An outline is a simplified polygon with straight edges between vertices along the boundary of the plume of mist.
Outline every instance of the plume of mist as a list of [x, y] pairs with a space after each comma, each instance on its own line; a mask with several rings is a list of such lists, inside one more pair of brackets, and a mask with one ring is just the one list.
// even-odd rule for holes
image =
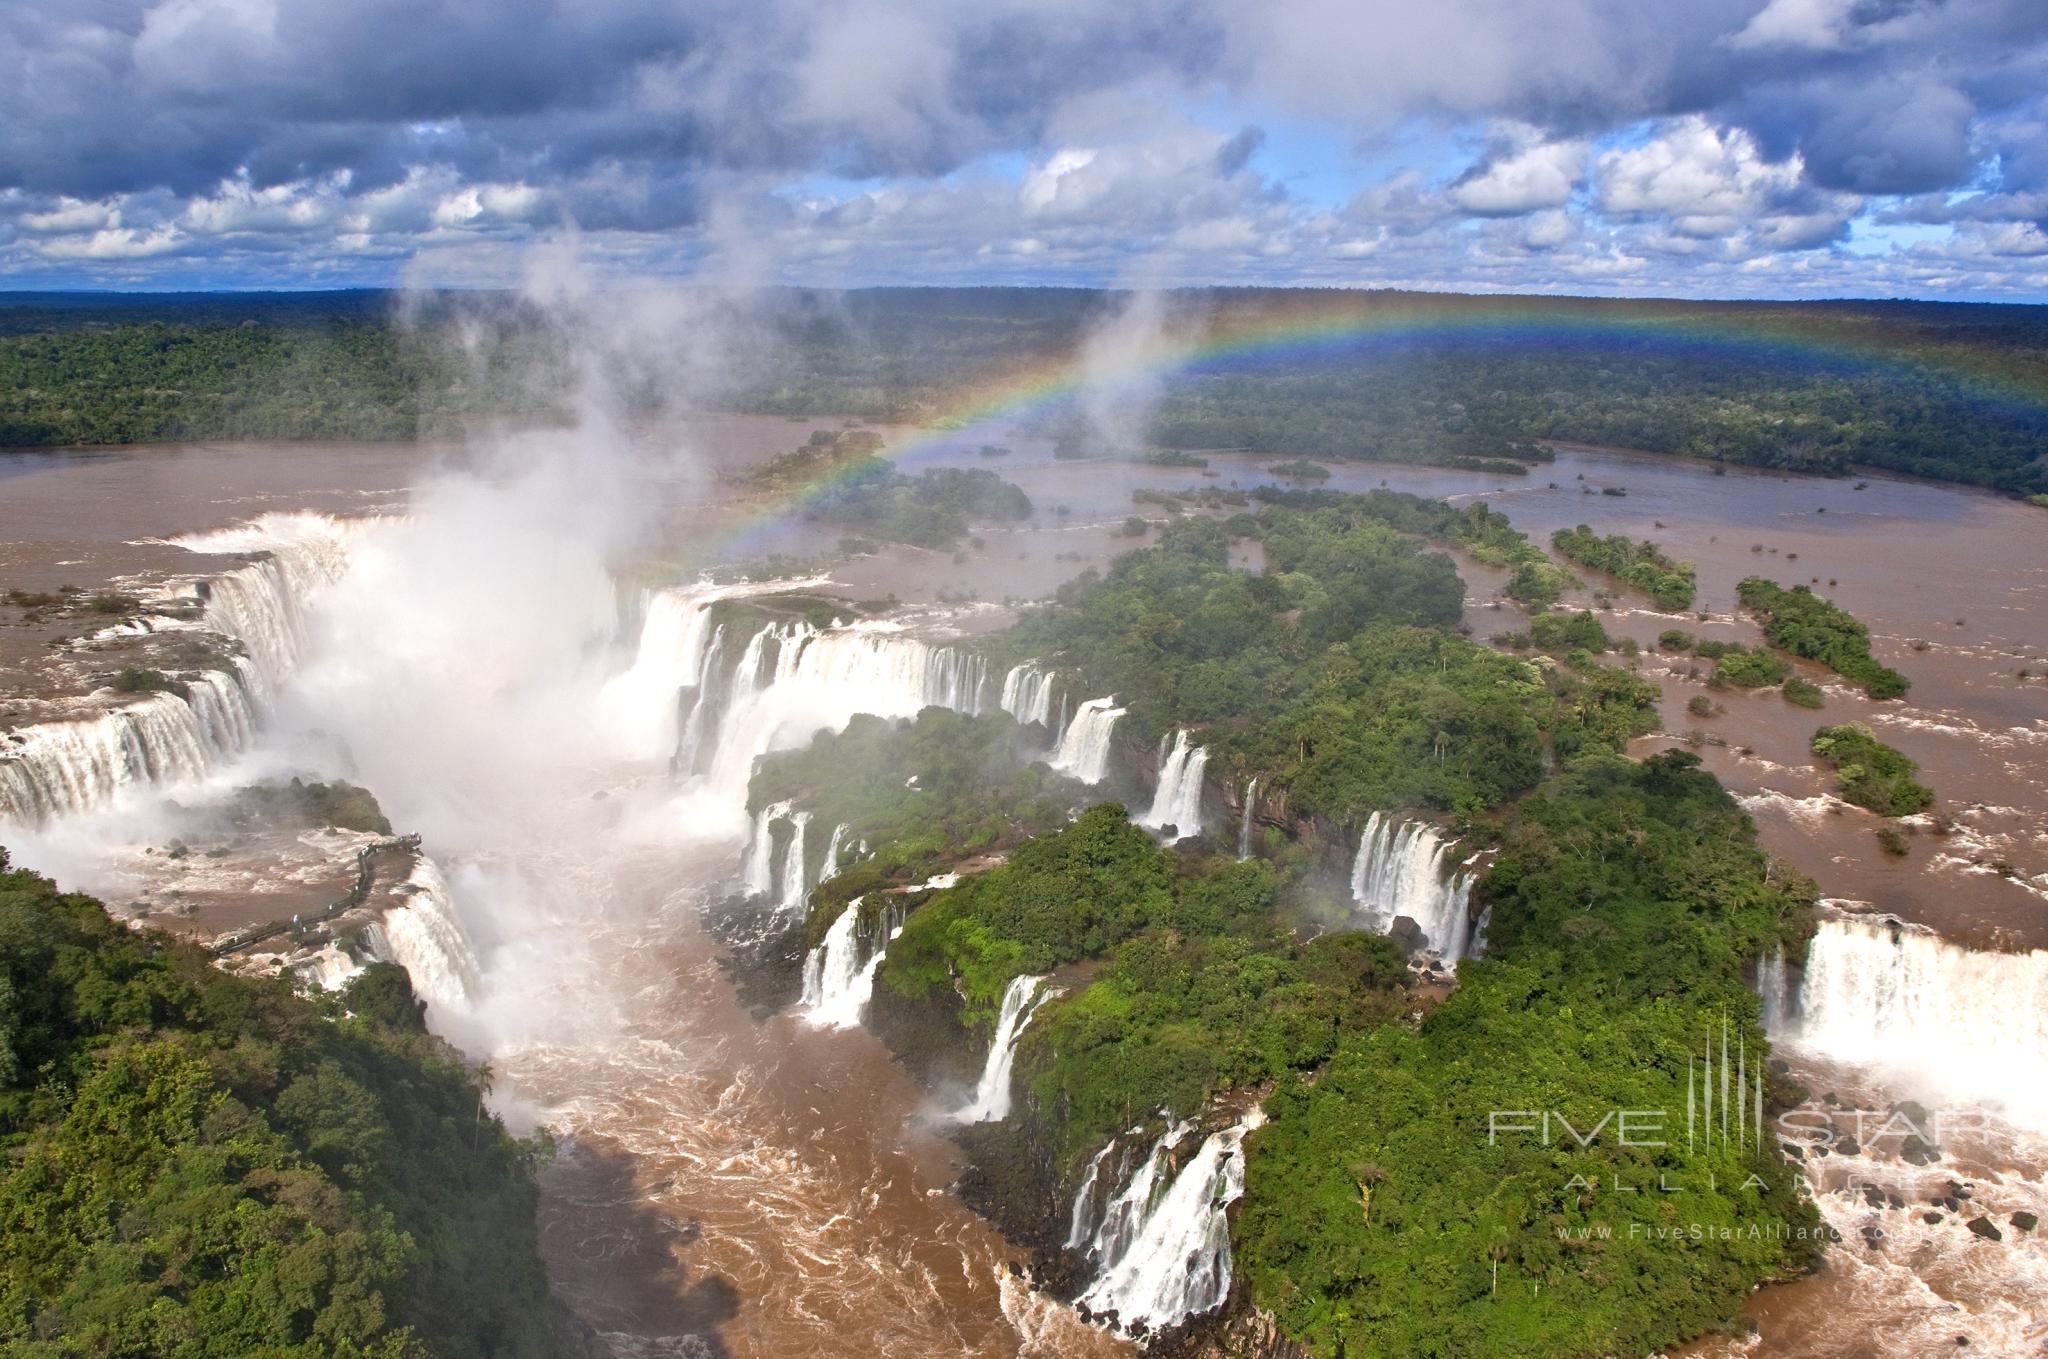
[[664, 510], [700, 501], [709, 483], [703, 458], [665, 418], [699, 406], [733, 378], [734, 364], [770, 342], [749, 286], [624, 285], [591, 267], [572, 235], [528, 256], [516, 295], [446, 300], [456, 331], [478, 344], [478, 365], [511, 326], [542, 336], [562, 362], [565, 419], [533, 429], [471, 431], [461, 450], [415, 483], [408, 513], [360, 536], [347, 574], [321, 600], [311, 654], [280, 700], [277, 740], [311, 768], [338, 769], [376, 792], [395, 826], [418, 831], [447, 874], [461, 919], [486, 967], [486, 995], [474, 1014], [442, 1017], [441, 1030], [482, 1048], [604, 1023], [589, 930], [646, 900], [609, 877], [634, 848], [687, 839], [689, 828], [667, 817], [670, 792], [655, 770], [620, 771], [599, 726], [599, 697], [637, 603], [618, 585], [622, 568], [660, 546]]
[[1148, 443], [1150, 424], [1163, 388], [1162, 364], [1175, 350], [1178, 338], [1192, 321], [1185, 303], [1174, 294], [1147, 284], [1119, 294], [1109, 310], [1084, 333], [1077, 350], [1082, 376], [1077, 398], [1077, 411], [1085, 436], [1103, 451], [1127, 451]]

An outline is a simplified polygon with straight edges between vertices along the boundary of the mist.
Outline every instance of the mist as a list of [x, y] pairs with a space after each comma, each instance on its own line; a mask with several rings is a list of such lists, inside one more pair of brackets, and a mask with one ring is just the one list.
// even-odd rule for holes
[[1143, 448], [1149, 441], [1150, 423], [1164, 387], [1163, 363], [1177, 348], [1177, 336], [1196, 320], [1185, 297], [1150, 285], [1117, 295], [1116, 304], [1084, 333], [1077, 351], [1081, 380], [1077, 400], [1078, 414], [1096, 450], [1122, 453]]

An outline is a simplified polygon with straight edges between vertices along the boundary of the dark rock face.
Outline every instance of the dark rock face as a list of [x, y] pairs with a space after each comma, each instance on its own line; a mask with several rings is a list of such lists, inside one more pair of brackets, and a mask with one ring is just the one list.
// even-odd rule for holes
[[1985, 1215], [1969, 1221], [1966, 1225], [1971, 1232], [1987, 1240], [1996, 1242], [2003, 1240], [2003, 1234]]
[[2021, 1231], [2031, 1232], [2038, 1226], [2038, 1218], [2035, 1213], [2023, 1211], [2018, 1211], [2011, 1214], [2009, 1221], [2012, 1226]]
[[1241, 1283], [1233, 1287], [1230, 1299], [1218, 1313], [1161, 1332], [1147, 1349], [1148, 1359], [1310, 1359], [1311, 1351], [1282, 1333], [1274, 1317], [1252, 1306]]
[[760, 903], [734, 897], [711, 903], [705, 910], [706, 929], [722, 947], [718, 962], [757, 1021], [797, 1002], [801, 996], [805, 954], [803, 921], [785, 922]]
[[952, 1133], [970, 1161], [955, 1188], [965, 1202], [1000, 1228], [1006, 1238], [1030, 1251], [1034, 1257], [1033, 1274], [1041, 1283], [1050, 1282], [1047, 1275], [1058, 1273], [1057, 1258], [1063, 1251], [1068, 1204], [1062, 1193], [1058, 1170], [1046, 1140], [1034, 1135], [1037, 1121], [1014, 1117], [1002, 1122], [961, 1127]]
[[930, 1090], [950, 1084], [969, 1084], [978, 1076], [984, 1055], [960, 1023], [961, 1000], [951, 989], [936, 990], [920, 998], [906, 997], [878, 977], [863, 1019], [864, 1026], [882, 1040], [894, 1056]]

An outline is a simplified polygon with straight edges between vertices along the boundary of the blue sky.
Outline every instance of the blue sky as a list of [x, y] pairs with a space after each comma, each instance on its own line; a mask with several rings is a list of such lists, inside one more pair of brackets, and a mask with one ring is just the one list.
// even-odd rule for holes
[[746, 283], [1295, 284], [1712, 296], [1898, 296], [2048, 301], [2048, 5], [2030, 0], [1282, 0], [1256, 7], [1200, 0], [357, 0], [14, 0], [0, 12], [0, 286], [182, 288], [517, 283], [539, 247], [566, 240], [600, 273]]

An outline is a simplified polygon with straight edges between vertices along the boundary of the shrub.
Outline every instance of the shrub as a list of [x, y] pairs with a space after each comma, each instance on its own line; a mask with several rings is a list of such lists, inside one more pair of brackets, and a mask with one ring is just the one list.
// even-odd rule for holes
[[1876, 738], [1869, 728], [1859, 722], [1820, 728], [1813, 737], [1812, 751], [1834, 769], [1844, 798], [1885, 816], [1900, 816], [1922, 811], [1934, 801], [1934, 792], [1914, 779], [1920, 767], [1902, 752]]
[[1785, 699], [1796, 706], [1808, 709], [1819, 709], [1824, 706], [1824, 694], [1820, 686], [1795, 675], [1784, 680], [1782, 692]]
[[1588, 609], [1574, 612], [1549, 612], [1538, 614], [1531, 619], [1530, 632], [1537, 646], [1552, 650], [1577, 648], [1597, 653], [1610, 649], [1612, 643], [1599, 619]]

